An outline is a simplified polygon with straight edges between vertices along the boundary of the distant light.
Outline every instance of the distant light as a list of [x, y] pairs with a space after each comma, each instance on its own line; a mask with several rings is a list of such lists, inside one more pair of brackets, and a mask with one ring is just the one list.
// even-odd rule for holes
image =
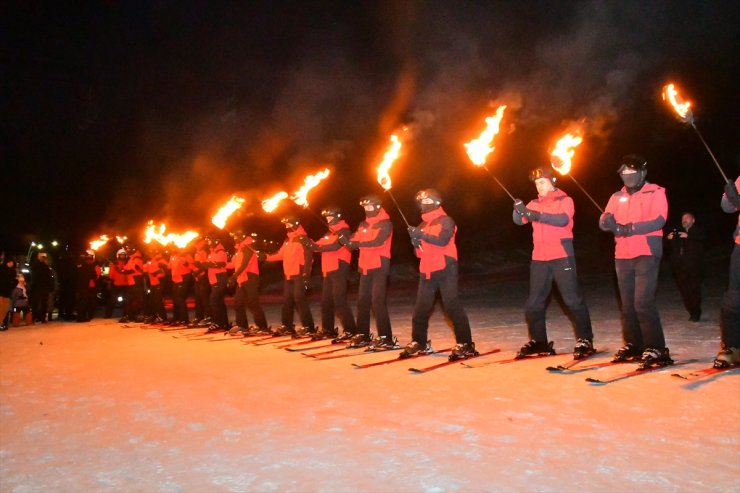
[[117, 299], [118, 302], [123, 302], [123, 297], [121, 296], [120, 295]]
[[38, 244], [37, 247], [40, 251], [41, 250], [44, 248], [44, 245], [42, 244]]
[[30, 270], [26, 268], [22, 268], [21, 271], [22, 273], [26, 274], [30, 272]]
[[36, 244], [33, 240], [31, 243], [32, 248], [33, 247], [37, 245]]
[[56, 241], [52, 241], [51, 244], [53, 247], [57, 247], [58, 246], [58, 242]]

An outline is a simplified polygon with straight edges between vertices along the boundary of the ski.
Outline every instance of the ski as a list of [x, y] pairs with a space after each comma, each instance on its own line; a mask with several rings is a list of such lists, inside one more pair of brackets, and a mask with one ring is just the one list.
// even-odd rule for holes
[[[314, 358], [339, 351], [341, 351], [351, 349], [360, 349], [358, 348], [350, 348], [346, 345], [342, 346], [342, 347], [324, 351], [317, 353], [308, 354], [306, 353], [301, 353], [305, 356], [309, 357]], [[321, 346], [324, 347], [329, 347], [327, 346]]]
[[300, 346], [316, 342], [320, 342], [320, 340], [314, 340], [308, 336], [308, 338], [304, 337], [295, 340], [286, 344], [281, 344], [275, 347], [281, 349], [285, 349], [296, 346]]
[[194, 327], [180, 326], [171, 326], [168, 328], [159, 328], [159, 331], [164, 332], [176, 331], [193, 330], [198, 329]]
[[461, 361], [460, 364], [467, 368], [478, 368], [487, 366], [495, 364], [506, 364], [520, 362], [542, 358], [546, 357], [557, 356], [561, 356], [564, 354], [536, 354], [538, 355], [527, 356], [523, 358], [513, 358], [502, 360], [498, 360], [490, 361], [478, 364], [468, 364], [464, 361]]
[[568, 372], [574, 367], [597, 355], [604, 353], [606, 351], [597, 351], [580, 359], [574, 360], [569, 363], [562, 365], [552, 366], [548, 366], [545, 370], [552, 372]]
[[[365, 355], [382, 352], [399, 350], [403, 349], [399, 347], [399, 348], [388, 349], [369, 351], [366, 348], [362, 351], [349, 353], [337, 354], [321, 357], [314, 358], [320, 360], [326, 360], [342, 358], [354, 356]], [[362, 348], [342, 348], [345, 349], [364, 349]]]
[[594, 385], [605, 385], [626, 379], [660, 370], [666, 369], [669, 366], [681, 366], [689, 363], [692, 361], [682, 361], [684, 362], [674, 363], [671, 365], [657, 366], [641, 369], [637, 369], [622, 373], [607, 379], [599, 379], [588, 377], [584, 380]]
[[452, 351], [452, 347], [437, 351], [425, 352], [415, 354], [406, 358], [402, 358], [398, 357], [391, 359], [383, 360], [376, 362], [364, 364], [352, 363], [353, 367], [357, 369], [363, 369], [383, 365], [404, 361], [408, 361], [416, 358], [438, 354]]
[[721, 368], [713, 367], [705, 368], [691, 372], [686, 374], [676, 373], [671, 374], [672, 377], [676, 377], [685, 380], [697, 380], [728, 371], [734, 370], [740, 368], [740, 366], [735, 365]]
[[[408, 370], [413, 373], [424, 373], [428, 372], [447, 366], [455, 364], [461, 362], [460, 360], [448, 360], [447, 361], [430, 366], [422, 368], [409, 368]], [[465, 359], [466, 360], [473, 359], [492, 354], [502, 351], [498, 348], [487, 351], [481, 352], [477, 355], [471, 356]]]
[[267, 339], [260, 340], [254, 342], [253, 345], [258, 346], [268, 345], [289, 342], [287, 341], [297, 340], [291, 336], [274, 336]]
[[[315, 346], [305, 347], [285, 347], [284, 350], [291, 352], [299, 352], [303, 353], [307, 351], [311, 351], [316, 350], [323, 349], [328, 347], [335, 346], [343, 343], [334, 343], [328, 342], [330, 343], [323, 343]], [[313, 342], [321, 342], [319, 341], [310, 341]]]

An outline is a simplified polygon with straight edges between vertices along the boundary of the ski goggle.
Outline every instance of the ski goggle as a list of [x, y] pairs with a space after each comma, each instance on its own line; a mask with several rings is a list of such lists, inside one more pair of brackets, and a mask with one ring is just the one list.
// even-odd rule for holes
[[625, 169], [629, 169], [633, 171], [641, 171], [647, 167], [647, 161], [641, 158], [640, 159], [630, 158], [624, 158], [620, 163], [620, 165], [617, 171], [620, 175]]
[[380, 206], [380, 201], [377, 199], [373, 197], [367, 197], [360, 200], [359, 205], [363, 207], [370, 206]]
[[554, 180], [554, 176], [549, 170], [545, 170], [541, 168], [537, 168], [530, 171], [529, 176], [529, 180], [533, 182], [538, 179], [542, 178], [550, 180]]
[[432, 196], [425, 190], [424, 190], [417, 193], [415, 197], [416, 201], [422, 204], [428, 205], [435, 204], [439, 203], [439, 200]]

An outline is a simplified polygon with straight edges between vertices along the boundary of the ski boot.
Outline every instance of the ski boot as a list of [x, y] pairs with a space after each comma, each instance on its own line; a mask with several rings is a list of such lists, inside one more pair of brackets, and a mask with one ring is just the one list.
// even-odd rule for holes
[[583, 339], [579, 338], [576, 342], [573, 353], [573, 359], [578, 360], [582, 359], [595, 353], [596, 351], [591, 340], [587, 339]]
[[450, 362], [451, 361], [466, 359], [474, 356], [478, 356], [479, 352], [475, 348], [475, 342], [469, 342], [467, 343], [460, 343], [456, 344], [448, 358]]
[[296, 338], [311, 337], [317, 333], [316, 327], [314, 326], [307, 327], [303, 326], [295, 331], [295, 333], [291, 337]]
[[325, 339], [333, 339], [338, 337], [338, 330], [336, 326], [332, 329], [326, 329], [322, 328], [311, 336], [311, 341], [317, 341]]
[[293, 325], [281, 325], [276, 329], [272, 331], [272, 335], [277, 337], [282, 336], [289, 336], [287, 335], [293, 336], [295, 333], [295, 329]]
[[346, 348], [360, 348], [365, 347], [369, 345], [371, 341], [371, 337], [369, 335], [361, 334], [355, 334], [349, 342]]
[[632, 343], [628, 343], [617, 351], [612, 360], [613, 363], [626, 362], [636, 361], [641, 359], [642, 354], [642, 350], [636, 347]]
[[556, 353], [554, 349], [553, 350], [554, 343], [553, 341], [547, 342], [548, 341], [542, 342], [531, 340], [523, 346], [516, 355], [514, 359], [522, 359], [532, 355], [544, 354], [555, 355]]
[[637, 370], [645, 370], [654, 367], [660, 367], [670, 365], [674, 363], [670, 356], [668, 348], [661, 349], [651, 348], [646, 348], [642, 355], [641, 363]]
[[340, 335], [331, 340], [332, 344], [337, 344], [341, 343], [348, 342], [353, 338], [355, 334], [345, 331]]
[[385, 336], [379, 336], [371, 341], [366, 350], [370, 352], [375, 351], [384, 351], [388, 350], [401, 349], [395, 336], [389, 338]]
[[130, 323], [130, 319], [129, 317], [124, 315], [123, 317], [118, 320], [118, 323]]
[[234, 325], [229, 329], [228, 334], [234, 336], [234, 335], [245, 334], [248, 330], [244, 328], [237, 325]]
[[206, 334], [210, 334], [222, 332], [227, 332], [229, 329], [229, 327], [222, 326], [214, 323], [207, 327]]
[[434, 351], [431, 346], [431, 341], [427, 341], [426, 345], [423, 345], [416, 341], [413, 341], [409, 343], [399, 355], [399, 359], [404, 359], [409, 358], [415, 356], [419, 354], [428, 354]]
[[717, 355], [714, 361], [714, 368], [725, 368], [731, 366], [740, 365], [740, 348], [734, 347], [724, 347]]

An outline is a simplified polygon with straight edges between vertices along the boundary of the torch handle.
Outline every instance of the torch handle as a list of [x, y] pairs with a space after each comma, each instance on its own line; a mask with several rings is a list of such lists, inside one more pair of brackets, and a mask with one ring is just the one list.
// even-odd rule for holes
[[515, 198], [502, 183], [486, 166], [483, 166], [483, 167], [493, 179], [503, 190], [511, 199], [514, 203], [516, 200]]
[[399, 205], [391, 191], [390, 188], [385, 190], [391, 198], [395, 205], [403, 220], [407, 227], [410, 227], [410, 224], [401, 209]]
[[306, 210], [311, 213], [314, 217], [318, 219], [319, 221], [329, 233], [333, 233], [332, 232], [328, 225], [322, 217], [314, 211], [307, 206], [302, 209]]
[[691, 126], [694, 130], [705, 147], [710, 156], [721, 174], [726, 183], [729, 183], [730, 181], [724, 172], [713, 153], [700, 132], [692, 120], [690, 123]]
[[585, 189], [573, 176], [569, 174], [570, 175], [568, 175], [571, 179], [581, 190], [591, 201], [602, 214], [604, 213], [604, 210], [594, 199]]

